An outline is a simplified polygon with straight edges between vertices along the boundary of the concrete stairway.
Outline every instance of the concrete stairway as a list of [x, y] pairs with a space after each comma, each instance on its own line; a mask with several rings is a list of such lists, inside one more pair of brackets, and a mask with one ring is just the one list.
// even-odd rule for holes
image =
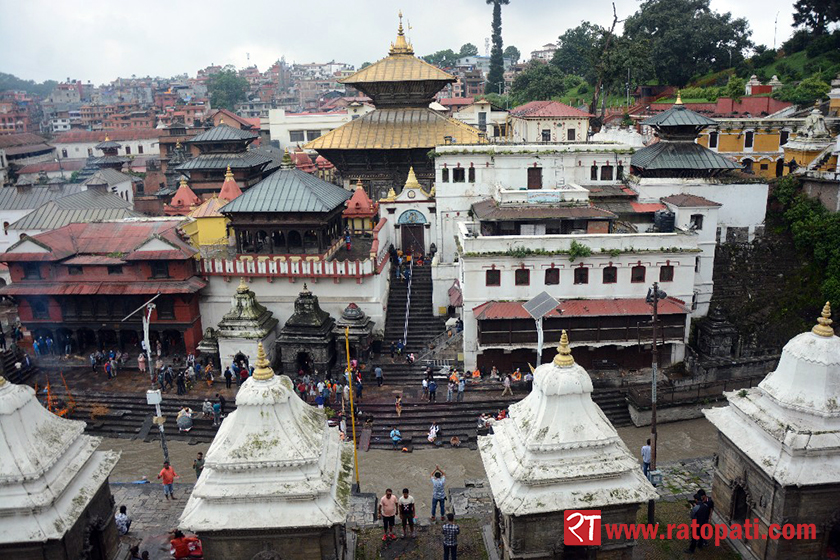
[[[417, 357], [426, 350], [430, 341], [443, 332], [445, 327], [444, 320], [433, 315], [431, 266], [414, 266], [413, 271], [407, 343], [404, 352], [413, 352]], [[408, 290], [406, 285], [403, 281], [392, 278], [389, 294], [387, 315], [385, 323], [385, 339], [383, 349], [383, 356], [388, 354], [391, 341], [396, 341], [403, 338], [405, 322], [406, 302]]]
[[[11, 345], [10, 349], [0, 352], [0, 366], [3, 376], [9, 381], [15, 383], [25, 383], [37, 373], [37, 369], [34, 364], [27, 366], [24, 358], [23, 351]], [[16, 366], [17, 362], [21, 364], [20, 370]]]

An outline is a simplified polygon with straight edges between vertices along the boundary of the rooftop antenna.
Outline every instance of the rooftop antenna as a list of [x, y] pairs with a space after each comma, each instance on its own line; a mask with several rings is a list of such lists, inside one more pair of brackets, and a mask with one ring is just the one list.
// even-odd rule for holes
[[246, 52], [246, 58], [249, 62], [250, 58], [250, 53]]
[[777, 30], [777, 25], [778, 21], [779, 11], [777, 11], [777, 12], [774, 23], [774, 39], [773, 48], [774, 52], [776, 50]]
[[485, 38], [485, 57], [489, 57], [490, 55], [490, 38]]

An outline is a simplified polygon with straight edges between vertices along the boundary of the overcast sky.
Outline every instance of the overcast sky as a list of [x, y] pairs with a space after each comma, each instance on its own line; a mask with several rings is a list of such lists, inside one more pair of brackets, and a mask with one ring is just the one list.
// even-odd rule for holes
[[[472, 42], [483, 55], [485, 38], [489, 38], [492, 8], [482, 0], [426, 0], [400, 3], [392, 0], [322, 0], [311, 2], [280, 0], [250, 0], [238, 2], [215, 0], [142, 0], [134, 3], [109, 0], [0, 0], [0, 71], [35, 80], [74, 78], [99, 84], [121, 77], [153, 75], [166, 77], [185, 72], [191, 74], [212, 63], [241, 66], [256, 63], [261, 71], [283, 55], [290, 62], [325, 62], [334, 60], [357, 65], [384, 57], [396, 31], [399, 7], [412, 28], [409, 34], [418, 56]], [[585, 20], [606, 26], [613, 20], [610, 0], [514, 0], [503, 8], [503, 37], [505, 45], [516, 45], [526, 58], [531, 50], [556, 39], [559, 34]], [[735, 17], [747, 17], [756, 43], [773, 46], [774, 20], [778, 11], [777, 45], [791, 35], [793, 0], [711, 0], [712, 9], [732, 12]], [[619, 18], [630, 16], [638, 7], [637, 0], [615, 0]]]

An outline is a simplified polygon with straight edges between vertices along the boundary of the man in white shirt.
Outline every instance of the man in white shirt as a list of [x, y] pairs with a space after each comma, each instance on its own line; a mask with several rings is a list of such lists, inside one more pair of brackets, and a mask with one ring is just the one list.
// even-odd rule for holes
[[416, 537], [414, 520], [416, 516], [415, 505], [415, 499], [409, 493], [408, 489], [404, 488], [398, 500], [400, 517], [402, 522], [403, 538], [407, 537], [407, 526], [410, 531], [412, 537]]
[[648, 439], [645, 445], [641, 449], [641, 454], [643, 466], [643, 472], [646, 478], [648, 478], [648, 474], [650, 470], [651, 462], [651, 441], [652, 440]]

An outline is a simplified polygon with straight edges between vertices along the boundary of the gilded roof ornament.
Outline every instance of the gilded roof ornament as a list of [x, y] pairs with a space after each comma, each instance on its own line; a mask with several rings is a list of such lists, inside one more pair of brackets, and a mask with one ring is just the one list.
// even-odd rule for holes
[[106, 134], [106, 136], [104, 142], [109, 142], [110, 140], [109, 135]]
[[364, 190], [364, 187], [362, 182], [360, 178], [357, 181], [356, 188], [357, 190], [360, 189]]
[[6, 383], [6, 379], [2, 376], [0, 376], [0, 386], [2, 386]]
[[180, 180], [180, 186], [183, 187], [188, 187], [187, 181], [185, 176], [182, 176]]
[[176, 149], [181, 149], [182, 147], [180, 139], [179, 138], [176, 142]]
[[569, 367], [575, 364], [569, 345], [569, 342], [566, 329], [562, 333], [558, 348], [557, 347], [558, 352], [553, 361], [554, 365], [561, 367]]
[[227, 168], [225, 176], [225, 181], [232, 180], [230, 181], [234, 180], [234, 178], [230, 165], [228, 165]]
[[391, 202], [395, 201], [396, 197], [396, 193], [393, 187], [390, 187], [386, 197], [382, 199], [381, 198], [381, 202]]
[[833, 322], [831, 318], [831, 313], [830, 302], [826, 302], [820, 317], [816, 320], [818, 324], [812, 328], [812, 332], [817, 335], [826, 337], [830, 337], [834, 336], [834, 331], [831, 326]]
[[409, 170], [406, 182], [403, 189], [418, 189], [422, 190], [422, 186], [419, 182], [414, 171], [413, 166], [411, 166]]
[[681, 93], [679, 89], [677, 92], [677, 97], [675, 102], [674, 105], [683, 105], [683, 102], [681, 98]]
[[398, 55], [402, 54], [409, 55], [413, 55], [414, 51], [412, 45], [406, 40], [402, 23], [402, 14], [400, 10], [399, 15], [399, 20], [398, 33], [396, 41], [392, 43], [389, 52], [390, 55]]
[[257, 358], [253, 375], [254, 380], [264, 381], [269, 380], [274, 376], [274, 372], [270, 365], [265, 352], [262, 342], [258, 342]]
[[291, 169], [295, 167], [289, 152], [288, 148], [286, 148], [282, 159], [281, 166], [282, 169]]
[[241, 277], [239, 286], [237, 288], [237, 293], [243, 294], [248, 292], [249, 291], [249, 287], [244, 277]]

